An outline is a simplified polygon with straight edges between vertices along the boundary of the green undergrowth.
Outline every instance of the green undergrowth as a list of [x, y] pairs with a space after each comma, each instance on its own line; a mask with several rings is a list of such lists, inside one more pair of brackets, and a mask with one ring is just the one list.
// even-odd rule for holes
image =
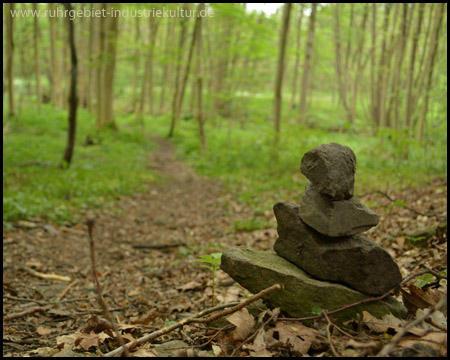
[[[119, 126], [120, 131], [106, 130], [99, 132], [95, 130], [95, 118], [83, 109], [78, 112], [76, 144], [72, 164], [68, 169], [63, 170], [59, 168], [66, 142], [67, 130], [67, 112], [46, 106], [39, 113], [33, 108], [24, 108], [16, 118], [4, 120], [3, 126], [8, 129], [4, 137], [3, 154], [3, 225], [8, 226], [20, 219], [44, 218], [51, 221], [60, 222], [74, 221], [83, 209], [99, 206], [111, 206], [113, 200], [122, 195], [131, 194], [144, 189], [144, 183], [156, 180], [156, 175], [145, 167], [148, 165], [148, 151], [154, 147], [154, 143], [148, 142], [143, 143], [139, 132]], [[86, 145], [88, 134], [92, 144]]]
[[[242, 122], [225, 119], [206, 122], [206, 132], [208, 148], [205, 152], [200, 151], [195, 119], [180, 120], [173, 141], [177, 147], [179, 156], [196, 169], [200, 174], [220, 178], [226, 183], [228, 188], [241, 201], [251, 205], [256, 213], [262, 213], [266, 210], [270, 210], [273, 204], [279, 201], [299, 201], [307, 180], [300, 172], [300, 162], [304, 153], [314, 147], [324, 143], [336, 142], [351, 147], [357, 156], [357, 170], [355, 182], [355, 194], [360, 195], [373, 190], [389, 191], [409, 186], [419, 186], [437, 177], [446, 177], [447, 166], [446, 139], [428, 139], [429, 143], [421, 144], [410, 138], [391, 130], [379, 130], [376, 135], [372, 129], [357, 124], [358, 133], [349, 126], [347, 131], [335, 132], [331, 131], [325, 126], [308, 127], [299, 125], [293, 120], [288, 119], [283, 123], [278, 148], [273, 145], [274, 135], [271, 122], [265, 119]], [[163, 116], [148, 120], [149, 131], [165, 137], [168, 131], [169, 117]], [[250, 226], [260, 228], [261, 224], [235, 224], [236, 230]]]

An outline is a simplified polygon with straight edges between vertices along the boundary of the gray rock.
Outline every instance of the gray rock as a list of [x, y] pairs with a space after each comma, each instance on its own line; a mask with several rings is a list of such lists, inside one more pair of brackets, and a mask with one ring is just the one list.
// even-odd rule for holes
[[[317, 280], [311, 277], [298, 267], [279, 256], [274, 251], [259, 251], [246, 247], [240, 247], [222, 252], [221, 269], [228, 273], [231, 277], [252, 293], [256, 293], [277, 283], [283, 284], [283, 289], [273, 291], [262, 298], [274, 307], [279, 307], [291, 317], [302, 317], [315, 315], [312, 312], [313, 307], [319, 307], [326, 310], [331, 311], [346, 305], [365, 299], [366, 295], [340, 284]], [[400, 318], [406, 317], [407, 309], [391, 296], [383, 300], [359, 305], [332, 315], [339, 320], [343, 321], [353, 318], [364, 310], [379, 318], [386, 314], [390, 313]]]
[[323, 144], [316, 147], [307, 152], [302, 158], [300, 170], [317, 188], [320, 193], [330, 197], [331, 199], [336, 200], [348, 199], [353, 196], [354, 188], [354, 176], [356, 169], [356, 157], [353, 151], [349, 147], [334, 143]]
[[361, 204], [358, 198], [354, 196], [347, 200], [332, 201], [326, 198], [317, 191], [315, 186], [308, 182], [304, 193], [301, 198], [299, 213], [302, 220], [317, 231], [325, 235], [333, 237], [353, 235], [366, 231], [377, 224], [379, 219], [375, 212]]
[[273, 206], [278, 225], [277, 229], [279, 237], [275, 242], [274, 249], [278, 254], [301, 268], [317, 279], [326, 280], [345, 284], [358, 291], [372, 295], [380, 295], [393, 288], [401, 282], [402, 278], [398, 266], [387, 252], [373, 241], [361, 235], [336, 238], [330, 238], [319, 233], [304, 223], [299, 215], [299, 206], [295, 204], [279, 203]]

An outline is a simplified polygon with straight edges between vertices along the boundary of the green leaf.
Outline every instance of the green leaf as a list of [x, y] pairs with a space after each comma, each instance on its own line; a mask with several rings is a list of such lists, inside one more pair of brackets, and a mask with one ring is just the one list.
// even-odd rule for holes
[[322, 313], [322, 309], [318, 306], [313, 306], [311, 310], [312, 314], [317, 315], [321, 315]]

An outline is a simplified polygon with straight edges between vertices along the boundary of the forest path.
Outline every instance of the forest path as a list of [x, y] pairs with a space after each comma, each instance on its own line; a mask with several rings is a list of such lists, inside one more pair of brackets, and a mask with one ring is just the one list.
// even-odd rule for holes
[[[276, 228], [271, 229], [237, 233], [233, 229], [233, 222], [254, 216], [250, 210], [233, 199], [225, 190], [220, 181], [199, 176], [189, 166], [178, 160], [173, 146], [168, 140], [156, 138], [157, 149], [153, 152], [149, 167], [160, 175], [161, 181], [148, 184], [148, 191], [130, 196], [123, 196], [112, 206], [93, 210], [95, 214], [94, 237], [97, 269], [105, 300], [119, 322], [127, 324], [134, 323], [157, 328], [163, 327], [166, 321], [175, 320], [180, 313], [199, 311], [211, 305], [211, 273], [206, 269], [196, 266], [194, 259], [203, 254], [209, 254], [239, 245], [247, 245], [262, 249], [269, 249], [276, 238]], [[44, 346], [55, 347], [57, 336], [62, 333], [72, 333], [85, 327], [88, 319], [92, 314], [99, 313], [94, 280], [92, 276], [87, 227], [83, 222], [72, 226], [61, 226], [42, 224], [26, 229], [6, 230], [4, 234], [3, 281], [6, 285], [4, 289], [3, 310], [6, 315], [22, 312], [24, 303], [19, 298], [51, 303], [67, 286], [68, 282], [40, 279], [23, 270], [24, 266], [46, 274], [55, 274], [77, 280], [62, 300], [75, 300], [58, 304], [58, 313], [42, 312], [19, 318], [15, 326], [7, 327], [3, 337], [20, 332], [29, 333], [30, 342], [19, 343], [24, 352]], [[221, 270], [217, 275], [216, 297], [220, 301], [235, 301], [242, 290], [236, 286], [229, 286], [234, 282]], [[3, 354], [17, 353], [18, 342], [14, 340], [14, 346], [3, 346]], [[35, 332], [43, 326], [51, 333], [43, 337]]]

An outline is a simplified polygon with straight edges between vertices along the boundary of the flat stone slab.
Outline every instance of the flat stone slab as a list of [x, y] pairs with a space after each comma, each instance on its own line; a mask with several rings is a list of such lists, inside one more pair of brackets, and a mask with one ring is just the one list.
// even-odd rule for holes
[[[256, 293], [277, 283], [282, 284], [284, 289], [274, 291], [262, 298], [274, 307], [279, 307], [291, 317], [300, 317], [313, 316], [312, 310], [314, 306], [330, 311], [355, 302], [368, 298], [366, 295], [340, 284], [317, 280], [311, 277], [305, 272], [293, 264], [279, 256], [273, 251], [258, 251], [244, 246], [222, 252], [221, 269], [228, 273], [232, 278], [252, 293]], [[391, 313], [397, 317], [404, 318], [408, 310], [391, 296], [383, 300], [371, 303], [362, 304], [332, 315], [341, 321], [353, 318], [364, 310], [379, 318], [386, 314]]]
[[350, 199], [353, 195], [354, 189], [354, 176], [356, 169], [356, 157], [353, 151], [348, 147], [333, 142], [329, 144], [322, 144], [306, 152], [301, 161], [301, 165], [300, 170], [317, 188], [320, 193], [329, 197], [334, 200]]
[[354, 289], [369, 295], [380, 295], [392, 289], [400, 283], [402, 279], [398, 266], [389, 254], [380, 246], [368, 238], [361, 235], [355, 235], [346, 237], [332, 238], [323, 235], [313, 229], [303, 222], [299, 214], [299, 205], [287, 203], [278, 203], [273, 206], [278, 225], [277, 229], [279, 237], [275, 242], [274, 249], [278, 254], [301, 268], [317, 279], [325, 280], [342, 283]]
[[299, 213], [302, 220], [317, 231], [325, 235], [332, 237], [346, 236], [360, 233], [366, 231], [374, 226], [378, 224], [379, 219], [376, 213], [360, 203], [358, 198], [354, 196], [347, 200], [334, 201], [326, 198], [319, 193], [314, 185], [308, 182], [304, 193], [301, 198]]

